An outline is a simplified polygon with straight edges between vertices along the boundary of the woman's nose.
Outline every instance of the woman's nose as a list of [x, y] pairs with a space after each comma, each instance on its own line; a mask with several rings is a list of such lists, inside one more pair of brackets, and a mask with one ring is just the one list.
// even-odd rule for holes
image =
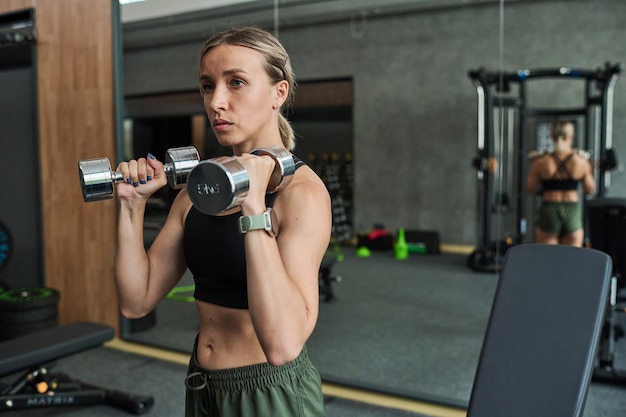
[[204, 97], [209, 99], [207, 104], [209, 109], [214, 111], [218, 111], [226, 109], [227, 105], [227, 98], [226, 89], [220, 86], [216, 86], [210, 95]]

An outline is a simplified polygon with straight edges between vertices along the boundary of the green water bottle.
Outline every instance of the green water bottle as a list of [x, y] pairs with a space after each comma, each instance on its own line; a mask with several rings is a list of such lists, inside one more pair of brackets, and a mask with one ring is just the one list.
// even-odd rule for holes
[[404, 228], [398, 228], [398, 237], [396, 242], [394, 246], [395, 255], [396, 259], [400, 260], [404, 260], [408, 258], [409, 254], [408, 244], [407, 244], [405, 236], [405, 232]]

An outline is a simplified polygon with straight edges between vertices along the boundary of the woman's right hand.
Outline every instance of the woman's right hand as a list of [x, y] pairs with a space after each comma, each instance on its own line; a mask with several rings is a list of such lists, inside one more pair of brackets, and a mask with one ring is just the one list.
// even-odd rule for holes
[[588, 151], [583, 150], [581, 149], [577, 149], [579, 150], [575, 150], [578, 154], [581, 157], [585, 159], [590, 160], [591, 156], [591, 153]]
[[117, 169], [122, 175], [124, 181], [117, 184], [117, 195], [119, 199], [132, 199], [139, 198], [147, 200], [153, 194], [167, 184], [167, 177], [163, 167], [163, 163], [157, 160], [153, 155], [149, 153], [147, 158], [141, 158], [123, 162], [118, 165]]

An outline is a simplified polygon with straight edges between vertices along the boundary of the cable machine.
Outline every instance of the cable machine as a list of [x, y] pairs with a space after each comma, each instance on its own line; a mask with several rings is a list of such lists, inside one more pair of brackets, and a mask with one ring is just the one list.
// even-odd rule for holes
[[[476, 89], [478, 98], [478, 129], [477, 134], [478, 155], [472, 162], [477, 171], [477, 230], [478, 240], [477, 249], [468, 257], [467, 266], [479, 271], [491, 272], [500, 271], [506, 250], [510, 247], [525, 242], [528, 225], [533, 223], [533, 201], [528, 201], [525, 194], [525, 184], [529, 163], [529, 151], [532, 145], [534, 152], [550, 151], [549, 123], [555, 120], [572, 120], [576, 127], [576, 147], [588, 151], [595, 162], [596, 194], [592, 197], [603, 197], [610, 182], [610, 171], [617, 166], [612, 144], [613, 104], [614, 87], [623, 68], [622, 64], [607, 63], [602, 67], [592, 70], [570, 68], [536, 69], [526, 69], [513, 72], [494, 72], [481, 69], [469, 71], [468, 75]], [[556, 79], [581, 83], [583, 91], [582, 104], [577, 107], [565, 108], [533, 107], [529, 105], [529, 82], [542, 79]]]
[[[593, 164], [597, 191], [585, 201], [584, 216], [586, 246], [605, 252], [612, 257], [613, 271], [604, 326], [598, 348], [594, 379], [626, 384], [626, 371], [614, 368], [615, 341], [624, 335], [624, 329], [616, 323], [616, 314], [626, 312], [624, 305], [626, 298], [620, 291], [626, 287], [626, 244], [622, 238], [626, 230], [626, 199], [604, 198], [610, 183], [610, 172], [618, 166], [613, 148], [613, 112], [614, 88], [623, 69], [622, 63], [607, 64], [594, 70], [584, 70], [564, 67], [551, 69], [520, 70], [515, 72], [491, 72], [481, 69], [468, 72], [478, 94], [478, 156], [472, 161], [477, 170], [478, 206], [478, 248], [468, 257], [468, 266], [479, 271], [499, 271], [503, 263], [506, 250], [514, 245], [524, 243], [528, 236], [527, 225], [534, 224], [533, 217], [541, 199], [526, 198], [525, 183], [532, 153], [553, 150], [549, 126], [554, 120], [572, 121], [575, 126], [575, 147], [587, 151]], [[583, 94], [581, 106], [568, 108], [534, 107], [529, 105], [529, 82], [541, 79], [550, 79], [567, 84], [577, 81]]]

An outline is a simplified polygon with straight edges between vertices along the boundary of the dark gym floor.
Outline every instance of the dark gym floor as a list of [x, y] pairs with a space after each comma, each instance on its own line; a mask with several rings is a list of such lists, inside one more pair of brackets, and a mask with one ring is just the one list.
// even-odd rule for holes
[[[184, 380], [187, 366], [180, 364], [152, 358], [107, 347], [101, 347], [59, 360], [51, 369], [51, 373], [63, 373], [83, 382], [118, 391], [146, 396], [152, 396], [155, 402], [145, 415], [152, 417], [169, 417], [182, 416], [184, 408]], [[134, 415], [121, 409], [106, 405], [90, 405], [86, 406], [53, 407], [2, 412], [3, 417], [46, 417], [53, 416], [76, 417], [82, 416], [99, 417], [118, 417]], [[325, 400], [325, 406], [328, 417], [350, 417], [354, 416], [371, 417], [379, 416], [398, 417], [422, 417], [421, 415], [401, 410], [393, 409], [327, 396]], [[3, 382], [13, 382], [16, 376], [5, 377]]]
[[[318, 325], [308, 344], [309, 353], [326, 382], [347, 382], [357, 388], [371, 388], [386, 392], [395, 392], [407, 398], [464, 408], [468, 402], [481, 345], [497, 282], [497, 274], [476, 272], [466, 267], [466, 255], [444, 253], [436, 255], [411, 255], [407, 261], [397, 261], [391, 252], [373, 252], [370, 258], [356, 258], [353, 249], [343, 250], [344, 260], [335, 264], [333, 271], [343, 279], [333, 287], [336, 297], [333, 301], [321, 303]], [[181, 352], [189, 352], [198, 326], [193, 303], [165, 300], [156, 312], [156, 326], [134, 334], [132, 339], [172, 348]], [[593, 381], [590, 388], [585, 416], [621, 417], [626, 406], [626, 385], [611, 383], [605, 384]], [[626, 341], [621, 339], [616, 342], [615, 367], [626, 370]], [[193, 283], [186, 276], [180, 287]]]

